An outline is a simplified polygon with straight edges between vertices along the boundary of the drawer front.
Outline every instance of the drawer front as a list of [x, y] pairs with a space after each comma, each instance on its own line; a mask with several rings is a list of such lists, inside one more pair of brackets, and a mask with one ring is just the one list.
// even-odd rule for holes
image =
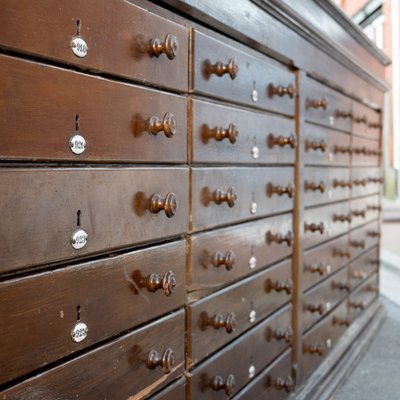
[[379, 290], [379, 277], [377, 273], [376, 273], [371, 276], [361, 285], [353, 292], [349, 296], [348, 307], [349, 305], [349, 313], [351, 321], [355, 319], [377, 298]]
[[[240, 278], [288, 256], [292, 253], [293, 236], [292, 215], [287, 214], [280, 216], [267, 218], [261, 220], [232, 227], [195, 235], [189, 238], [190, 248], [190, 261], [188, 284], [189, 296], [197, 296], [201, 295]], [[287, 241], [282, 241], [278, 239], [287, 239]], [[272, 241], [273, 237], [279, 240]]]
[[306, 82], [305, 117], [306, 121], [312, 122], [347, 132], [351, 132], [351, 115], [352, 107], [351, 100], [337, 92], [319, 83], [308, 78]]
[[305, 170], [305, 176], [303, 180], [304, 196], [304, 203], [306, 207], [348, 199], [350, 196], [350, 188], [351, 184], [350, 179], [350, 171], [346, 168], [336, 168], [332, 169], [317, 167], [307, 167]]
[[9, 77], [4, 83], [0, 96], [0, 103], [4, 112], [0, 122], [0, 129], [8, 134], [4, 138], [0, 154], [1, 159], [91, 162], [187, 162], [187, 103], [184, 97], [86, 75], [40, 64], [2, 56], [0, 60], [0, 74]]
[[306, 334], [304, 336], [302, 345], [303, 349], [302, 368], [301, 368], [303, 379], [310, 375], [318, 366], [329, 352], [335, 345], [345, 331], [350, 322], [348, 317], [347, 302], [343, 301], [340, 305]]
[[303, 230], [304, 234], [303, 238], [304, 248], [307, 248], [348, 232], [350, 224], [351, 218], [349, 205], [348, 201], [331, 205], [323, 206], [306, 210], [304, 217]]
[[379, 141], [372, 140], [360, 137], [354, 136], [352, 138], [352, 166], [362, 166], [366, 165], [371, 166], [380, 166], [380, 158], [382, 153]]
[[351, 289], [357, 286], [374, 272], [376, 272], [379, 266], [379, 247], [374, 247], [361, 256], [357, 259], [351, 262], [349, 266], [349, 282]]
[[[187, 92], [188, 60], [188, 32], [186, 28], [147, 11], [127, 2], [104, 2], [97, 0], [87, 0], [83, 3], [78, 0], [63, 0], [56, 2], [49, 0], [41, 0], [35, 3], [25, 0], [15, 2], [1, 1], [2, 12], [0, 19], [0, 46], [9, 49], [14, 50], [96, 71], [101, 71], [126, 78], [179, 90]], [[166, 53], [159, 52], [166, 49]]]
[[[79, 398], [85, 399], [104, 398], [112, 400], [125, 399], [131, 396], [139, 398], [155, 392], [174, 380], [183, 372], [184, 358], [184, 312], [180, 311], [135, 331], [99, 348], [14, 386], [1, 392], [1, 396], [10, 400], [30, 399], [34, 400], [38, 399]], [[157, 365], [157, 356], [162, 356], [163, 366]], [[96, 374], [92, 369], [96, 365]]]
[[310, 124], [305, 124], [305, 133], [303, 142], [304, 154], [304, 161], [306, 165], [318, 165], [341, 166], [350, 166], [351, 142], [351, 136], [347, 133], [342, 132], [327, 128]]
[[379, 113], [357, 102], [353, 102], [353, 107], [352, 130], [353, 134], [368, 137], [379, 141], [380, 136], [381, 126], [381, 117]]
[[[13, 190], [2, 191], [0, 198], [0, 213], [2, 224], [0, 252], [3, 272], [9, 271], [41, 263], [57, 261], [89, 254], [136, 243], [179, 234], [188, 230], [188, 170], [183, 168], [135, 168], [104, 169], [100, 168], [74, 169], [1, 169], [0, 174], [2, 185]], [[161, 207], [165, 209], [156, 213]]]
[[[293, 335], [291, 318], [292, 306], [287, 306], [259, 324], [253, 329], [228, 346], [195, 369], [189, 379], [190, 383], [190, 399], [226, 399], [227, 394], [232, 396], [251, 381], [253, 377], [261, 371], [291, 344]], [[220, 380], [222, 387], [215, 384]]]
[[293, 206], [294, 184], [294, 171], [292, 167], [272, 168], [231, 168], [193, 168], [191, 176], [192, 184], [192, 230], [197, 231], [233, 222], [291, 210]]
[[188, 308], [189, 345], [189, 363], [194, 364], [235, 338], [281, 306], [290, 301], [293, 286], [291, 261], [284, 261], [230, 287], [192, 304]]
[[379, 195], [375, 195], [357, 199], [351, 200], [350, 204], [350, 208], [352, 216], [352, 220], [351, 225], [352, 228], [362, 225], [370, 221], [375, 220], [379, 218], [381, 208], [380, 203], [380, 199]]
[[[194, 92], [204, 94], [234, 102], [245, 104], [294, 116], [295, 75], [265, 56], [240, 46], [235, 43], [231, 45], [194, 30], [194, 75], [193, 88]], [[246, 49], [244, 51], [238, 48]]]
[[379, 193], [381, 189], [381, 184], [383, 184], [383, 177], [381, 177], [380, 168], [373, 168], [364, 167], [360, 168], [352, 168], [351, 173], [352, 178], [352, 182], [351, 197], [357, 197], [369, 195]]
[[294, 164], [296, 152], [296, 138], [293, 120], [248, 111], [223, 105], [196, 100], [192, 100], [192, 112], [193, 118], [192, 125], [192, 162], [197, 163], [237, 163]]
[[288, 398], [290, 393], [295, 390], [295, 383], [292, 372], [292, 357], [291, 350], [288, 350], [278, 358], [255, 378], [253, 382], [246, 386], [239, 394], [232, 399], [237, 400], [265, 400], [266, 398], [276, 400], [282, 400]]
[[[89, 346], [177, 308], [185, 303], [185, 241], [175, 243], [90, 262], [53, 271], [7, 281], [0, 282], [0, 318], [8, 323], [0, 326], [0, 358], [5, 361], [0, 366], [0, 384], [29, 372]], [[80, 327], [89, 329], [85, 338], [77, 337], [72, 333]], [[42, 332], [46, 332], [45, 341]]]
[[371, 222], [358, 228], [354, 229], [350, 231], [350, 237], [349, 244], [352, 258], [355, 258], [366, 250], [378, 244], [381, 233], [380, 234], [379, 220], [375, 220]]
[[180, 379], [175, 383], [170, 385], [170, 386], [163, 390], [159, 393], [149, 398], [152, 400], [184, 400], [186, 395], [186, 381], [183, 377], [182, 379]]
[[333, 273], [346, 264], [351, 256], [349, 248], [349, 237], [347, 234], [321, 245], [311, 250], [304, 252], [303, 257], [302, 289], [305, 291], [329, 275]]
[[307, 330], [314, 324], [331, 310], [342, 300], [346, 297], [349, 290], [349, 287], [347, 281], [347, 268], [343, 268], [328, 279], [309, 291], [304, 295], [303, 306], [303, 331]]

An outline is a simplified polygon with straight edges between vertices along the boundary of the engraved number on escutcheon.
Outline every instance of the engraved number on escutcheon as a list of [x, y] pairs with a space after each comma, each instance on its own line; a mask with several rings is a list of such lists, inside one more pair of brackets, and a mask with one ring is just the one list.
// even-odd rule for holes
[[71, 243], [74, 249], [80, 249], [84, 247], [87, 243], [88, 234], [84, 231], [84, 230], [80, 229], [76, 231], [75, 231], [72, 236], [71, 239]]
[[78, 343], [82, 341], [87, 337], [88, 329], [87, 325], [85, 323], [81, 322], [78, 322], [73, 328], [71, 332], [71, 337], [74, 342]]
[[80, 37], [76, 37], [72, 39], [71, 44], [71, 48], [74, 54], [78, 57], [82, 58], [86, 56], [88, 52], [88, 47], [85, 41]]
[[82, 154], [86, 149], [86, 141], [83, 136], [79, 135], [73, 135], [75, 136], [71, 137], [69, 143], [71, 151], [75, 154]]

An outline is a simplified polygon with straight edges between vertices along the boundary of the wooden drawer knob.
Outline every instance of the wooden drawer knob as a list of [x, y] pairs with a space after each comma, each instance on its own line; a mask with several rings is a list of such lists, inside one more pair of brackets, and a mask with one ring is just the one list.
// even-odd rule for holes
[[352, 184], [356, 186], [366, 186], [367, 182], [367, 180], [365, 179], [357, 179], [353, 180]]
[[316, 151], [320, 150], [321, 152], [325, 152], [327, 148], [327, 143], [324, 141], [323, 140], [319, 142], [306, 140], [305, 143], [305, 150], [307, 151], [311, 150]]
[[321, 315], [325, 314], [330, 308], [330, 304], [328, 302], [327, 304], [323, 303], [318, 303], [320, 304], [307, 304], [305, 308], [305, 310], [310, 312], [311, 313], [317, 313]]
[[366, 214], [366, 210], [353, 210], [351, 211], [351, 215], [352, 215], [356, 217], [360, 217], [365, 218]]
[[293, 339], [293, 330], [290, 328], [278, 328], [274, 329], [269, 327], [266, 330], [266, 335], [267, 341], [272, 341], [270, 340], [275, 339], [279, 341], [284, 340], [286, 343], [291, 344]]
[[318, 344], [306, 345], [305, 344], [303, 351], [304, 353], [315, 354], [321, 356], [323, 355], [325, 351], [325, 347], [323, 343], [316, 343]]
[[156, 135], [160, 132], [164, 132], [166, 137], [170, 138], [176, 134], [176, 120], [173, 114], [168, 112], [164, 116], [162, 120], [155, 116], [152, 116], [149, 120], [149, 130], [151, 134]]
[[379, 292], [379, 287], [375, 287], [371, 285], [369, 285], [366, 287], [366, 291], [370, 292], [374, 292], [375, 293]]
[[355, 280], [356, 279], [362, 280], [366, 278], [366, 273], [363, 271], [359, 270], [355, 270], [352, 272], [352, 276]]
[[307, 101], [307, 108], [321, 109], [326, 110], [328, 106], [328, 100], [325, 98], [321, 98], [323, 99], [311, 99]]
[[211, 137], [218, 141], [221, 141], [225, 139], [228, 139], [231, 144], [237, 143], [236, 142], [236, 140], [239, 134], [239, 133], [234, 124], [230, 123], [227, 129], [223, 129], [222, 127], [217, 127], [208, 131], [208, 137]]
[[178, 55], [179, 49], [178, 39], [173, 34], [167, 34], [163, 42], [159, 38], [152, 39], [150, 43], [150, 47], [151, 55], [157, 57], [164, 53], [168, 59], [172, 60]]
[[275, 146], [283, 147], [287, 145], [288, 146], [289, 146], [293, 149], [296, 147], [297, 143], [297, 139], [295, 134], [293, 133], [287, 136], [283, 136], [283, 135], [276, 136], [271, 133], [268, 137], [268, 146], [269, 148], [273, 148]]
[[288, 393], [292, 392], [294, 390], [294, 386], [295, 386], [293, 378], [291, 376], [287, 376], [286, 379], [279, 377], [276, 378], [271, 380], [268, 386], [269, 386], [277, 390], [284, 390]]
[[354, 118], [354, 122], [358, 124], [367, 124], [368, 121], [367, 120], [366, 116], [362, 116], [362, 117], [357, 116], [355, 117]]
[[335, 316], [334, 315], [332, 321], [333, 325], [346, 326], [346, 327], [350, 326], [351, 323], [349, 319], [343, 318], [339, 318]]
[[332, 253], [333, 257], [337, 257], [344, 258], [342, 257], [351, 258], [351, 253], [349, 251], [345, 250], [345, 251], [338, 249], [334, 248]]
[[353, 248], [358, 248], [365, 249], [366, 244], [364, 240], [360, 240], [362, 241], [350, 241], [350, 246], [355, 247]]
[[307, 272], [314, 273], [319, 273], [320, 276], [323, 276], [329, 274], [331, 271], [331, 266], [329, 265], [325, 265], [321, 262], [322, 263], [307, 265], [309, 266], [305, 266], [304, 270]]
[[319, 191], [322, 193], [324, 193], [326, 188], [325, 183], [322, 181], [318, 182], [320, 183], [305, 181], [304, 187], [305, 191]]
[[234, 206], [237, 199], [237, 195], [236, 191], [234, 187], [230, 186], [226, 192], [220, 189], [217, 189], [213, 194], [213, 199], [215, 203], [219, 205], [223, 203], [224, 202], [226, 202], [231, 209]]
[[162, 278], [158, 273], [150, 273], [147, 283], [147, 290], [151, 292], [155, 292], [160, 289], [162, 289], [165, 295], [169, 296], [173, 293], [176, 286], [176, 278], [175, 274], [171, 271], [167, 271]]
[[230, 250], [228, 250], [224, 255], [220, 252], [219, 251], [215, 252], [214, 256], [213, 257], [212, 262], [215, 267], [219, 267], [223, 264], [228, 271], [232, 270], [235, 263], [236, 259], [234, 252]]
[[324, 234], [325, 227], [323, 222], [319, 223], [321, 224], [311, 223], [306, 223], [305, 221], [304, 226], [304, 231], [307, 232], [309, 231], [313, 233], [318, 232], [322, 235]]
[[344, 154], [352, 154], [352, 150], [351, 146], [341, 146], [335, 145], [334, 148], [334, 152], [335, 154], [339, 153]]
[[352, 182], [350, 181], [342, 181], [335, 179], [334, 178], [333, 184], [333, 188], [341, 187], [342, 188], [349, 187], [347, 188], [352, 188]]
[[285, 195], [285, 194], [290, 198], [292, 198], [294, 194], [295, 188], [293, 184], [289, 183], [287, 186], [275, 185], [271, 183], [268, 183], [267, 188], [267, 194], [270, 198], [273, 194], [277, 194], [279, 196]]
[[366, 303], [363, 301], [359, 301], [361, 302], [349, 302], [349, 307], [352, 308], [357, 309], [364, 310], [366, 306]]
[[334, 214], [333, 217], [333, 222], [346, 222], [351, 223], [352, 219], [352, 214], [345, 215], [343, 214]]
[[153, 195], [150, 200], [150, 211], [153, 213], [158, 213], [163, 210], [168, 218], [170, 218], [174, 216], [178, 207], [178, 204], [176, 196], [173, 192], [169, 192], [164, 199], [158, 194]]
[[211, 388], [216, 391], [222, 390], [222, 388], [225, 392], [227, 396], [231, 396], [233, 394], [236, 383], [235, 378], [233, 374], [229, 374], [225, 381], [222, 377], [218, 375], [214, 377], [211, 383]]
[[378, 178], [368, 177], [367, 179], [368, 183], [379, 183], [383, 184], [384, 181], [383, 178]]
[[357, 155], [360, 154], [367, 155], [367, 151], [366, 147], [352, 147], [352, 153], [357, 154]]
[[341, 291], [345, 291], [349, 292], [351, 288], [349, 287], [351, 286], [345, 283], [341, 282], [332, 281], [331, 286], [332, 290], [336, 289]]
[[161, 354], [155, 350], [151, 350], [148, 355], [147, 362], [147, 367], [150, 369], [154, 369], [160, 365], [165, 375], [171, 372], [175, 364], [175, 356], [173, 350], [168, 348]]
[[208, 319], [207, 324], [207, 325], [211, 326], [215, 329], [218, 329], [225, 328], [226, 332], [228, 333], [232, 333], [235, 329], [237, 321], [236, 316], [234, 312], [231, 312], [227, 314], [226, 318], [224, 318], [221, 314], [217, 313], [213, 317]]
[[374, 238], [382, 236], [380, 235], [382, 234], [378, 231], [367, 231], [367, 237], [370, 237]]
[[228, 62], [229, 63], [225, 64], [221, 62], [216, 62], [215, 64], [206, 66], [206, 70], [207, 74], [215, 74], [220, 77], [226, 74], [228, 74], [233, 81], [236, 78], [238, 74], [239, 68], [235, 59], [231, 58]]
[[294, 240], [294, 236], [292, 232], [290, 230], [286, 235], [282, 235], [281, 233], [274, 234], [270, 231], [268, 231], [267, 234], [267, 240], [268, 244], [270, 244], [274, 242], [278, 244], [286, 243], [288, 247], [292, 246]]
[[382, 125], [379, 123], [369, 123], [368, 126], [369, 128], [373, 128], [374, 130], [374, 128], [378, 129], [382, 128]]
[[352, 119], [353, 117], [353, 113], [348, 111], [341, 111], [337, 110], [336, 113], [336, 117], [339, 118], [348, 119], [346, 118]]
[[288, 295], [292, 293], [293, 289], [293, 282], [290, 278], [285, 281], [279, 279], [275, 281], [271, 280], [273, 279], [268, 278], [266, 281], [265, 288], [268, 293], [272, 291], [280, 292], [285, 291]]
[[276, 86], [270, 84], [268, 90], [270, 96], [277, 95], [277, 96], [282, 97], [286, 95], [290, 98], [293, 98], [295, 94], [295, 90], [293, 85], [291, 83], [287, 86], [280, 85]]
[[381, 206], [373, 205], [367, 205], [367, 211], [381, 211]]

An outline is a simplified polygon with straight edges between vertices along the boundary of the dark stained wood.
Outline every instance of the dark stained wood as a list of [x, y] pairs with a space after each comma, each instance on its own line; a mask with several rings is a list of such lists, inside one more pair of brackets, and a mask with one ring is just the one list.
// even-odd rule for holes
[[[0, 233], [1, 272], [6, 272], [47, 262], [63, 260], [165, 237], [177, 235], [188, 230], [188, 168], [85, 168], [31, 169], [11, 168], [0, 170], [1, 191], [0, 202], [0, 215], [2, 222]], [[169, 192], [175, 193], [178, 203], [175, 217], [168, 218], [163, 211], [155, 214], [150, 211], [150, 200], [154, 193], [164, 197]], [[88, 235], [87, 245], [78, 251], [71, 246], [71, 237], [77, 229], [84, 229]]]
[[[293, 164], [295, 159], [295, 150], [289, 146], [269, 146], [268, 139], [269, 135], [289, 137], [294, 131], [294, 124], [292, 120], [231, 107], [218, 103], [208, 102], [192, 99], [192, 110], [193, 116], [191, 132], [192, 138], [192, 150], [191, 163], [236, 163]], [[237, 132], [236, 142], [232, 143], [227, 139], [217, 141], [213, 132], [216, 128], [228, 129], [232, 123]]]
[[[185, 243], [181, 241], [165, 245], [67, 267], [58, 270], [0, 282], [0, 318], [8, 322], [0, 326], [0, 357], [3, 361], [0, 366], [0, 384], [5, 382], [71, 354], [121, 332], [173, 310], [185, 303]], [[150, 274], [157, 274], [162, 278], [167, 271], [172, 271], [176, 279], [176, 285], [172, 294], [167, 297], [161, 289], [153, 293], [147, 289]], [[88, 328], [88, 335], [80, 344], [72, 341], [71, 332], [77, 322], [84, 322]]]
[[[0, 126], [3, 144], [0, 151], [0, 158], [8, 160], [32, 160], [90, 162], [153, 162], [162, 163], [169, 162], [182, 163], [187, 161], [187, 113], [186, 98], [136, 86], [111, 81], [37, 63], [1, 56], [0, 61], [0, 74], [9, 78], [5, 80], [0, 96], [0, 105], [3, 111]], [[162, 131], [155, 135], [150, 132], [149, 118], [156, 117], [162, 120], [167, 113], [172, 113], [176, 122], [176, 132], [173, 137], [167, 137]], [[86, 149], [81, 155], [74, 154], [70, 148], [70, 139], [77, 134], [81, 135], [86, 141]]]
[[[190, 374], [189, 380], [190, 388], [190, 399], [226, 399], [227, 395], [224, 389], [217, 391], [212, 388], [212, 381], [217, 376], [221, 376], [224, 380], [228, 375], [233, 375], [235, 380], [235, 385], [230, 396], [234, 396], [241, 388], [248, 384], [252, 383], [253, 378], [281, 353], [291, 345], [293, 333], [291, 326], [292, 325], [291, 316], [292, 310], [290, 304], [260, 323], [250, 331], [194, 369]], [[280, 336], [281, 334], [286, 335], [286, 339]], [[276, 332], [278, 328], [278, 334], [275, 338]]]
[[149, 399], [154, 400], [183, 400], [187, 397], [185, 397], [186, 385], [186, 380], [184, 378], [177, 380], [177, 382], [172, 384], [168, 387], [163, 390], [159, 393], [149, 398]]
[[[65, 399], [80, 398], [84, 399], [95, 398], [119, 399], [123, 398], [140, 399], [158, 390], [179, 376], [183, 370], [184, 360], [184, 312], [180, 311], [146, 326], [81, 356], [1, 392], [2, 398], [9, 400], [25, 399], [44, 400], [61, 398]], [[149, 370], [147, 363], [149, 352], [153, 349], [161, 354], [168, 348], [172, 348], [175, 356], [175, 362], [170, 373], [165, 374], [160, 366]]]
[[[293, 208], [294, 174], [293, 167], [268, 168], [264, 167], [252, 168], [230, 168], [192, 168], [191, 184], [192, 188], [192, 231], [197, 231], [221, 225], [290, 210]], [[237, 198], [233, 203], [232, 207], [225, 201], [220, 204], [216, 203], [215, 198], [217, 189], [227, 193], [231, 187]], [[292, 189], [291, 198], [287, 193], [279, 194], [268, 191], [268, 184]], [[255, 211], [252, 207], [252, 203], [256, 203]]]
[[378, 247], [373, 247], [366, 252], [357, 259], [352, 261], [349, 265], [349, 284], [352, 289], [359, 285], [361, 283], [374, 272], [378, 271], [379, 265], [379, 254]]
[[[194, 80], [192, 90], [196, 93], [206, 94], [206, 95], [277, 112], [290, 115], [294, 115], [294, 96], [288, 94], [281, 96], [273, 93], [273, 89], [281, 86], [287, 89], [290, 85], [294, 91], [294, 75], [285, 68], [280, 66], [264, 55], [257, 53], [234, 42], [226, 40], [222, 41], [202, 33], [196, 30], [194, 36]], [[237, 75], [233, 80], [228, 73], [218, 77], [215, 73], [210, 73], [210, 67], [220, 62], [225, 65], [233, 58], [238, 68]], [[257, 93], [257, 99], [252, 94], [255, 89]]]
[[[176, 23], [167, 20], [129, 3], [115, 0], [105, 3], [100, 0], [88, 0], [84, 2], [77, 0], [63, 0], [56, 3], [50, 0], [42, 0], [34, 3], [26, 0], [11, 3], [1, 0], [0, 35], [0, 47], [17, 51], [95, 71], [102, 71], [125, 78], [176, 89], [182, 91], [187, 91], [188, 55], [188, 34], [187, 29]], [[157, 38], [163, 42], [167, 34], [173, 34], [177, 39], [179, 48], [177, 56], [171, 61], [164, 53], [158, 57], [152, 57], [150, 53], [150, 41]], [[71, 40], [78, 36], [85, 40], [89, 50], [85, 58], [79, 58], [71, 51]]]
[[[188, 366], [194, 365], [224, 345], [231, 341], [278, 308], [291, 300], [291, 288], [293, 287], [291, 267], [291, 260], [282, 262], [236, 284], [194, 303], [189, 305], [187, 309], [187, 325], [189, 330], [188, 345]], [[229, 313], [234, 313], [236, 321], [234, 328], [230, 333], [223, 327], [217, 329], [210, 325], [210, 321], [216, 314], [220, 314], [225, 320]], [[269, 288], [269, 284], [274, 284], [277, 282], [282, 283], [288, 289], [279, 291]]]
[[[196, 298], [240, 278], [282, 259], [292, 253], [292, 246], [288, 246], [287, 243], [268, 242], [267, 237], [268, 230], [274, 234], [280, 234], [284, 237], [293, 232], [292, 219], [291, 214], [285, 214], [281, 216], [271, 217], [254, 222], [194, 235], [189, 238], [190, 248], [190, 256], [188, 274], [188, 283], [189, 298]], [[233, 252], [234, 260], [231, 270], [224, 265], [216, 267], [213, 261], [217, 251], [226, 256], [227, 252]]]

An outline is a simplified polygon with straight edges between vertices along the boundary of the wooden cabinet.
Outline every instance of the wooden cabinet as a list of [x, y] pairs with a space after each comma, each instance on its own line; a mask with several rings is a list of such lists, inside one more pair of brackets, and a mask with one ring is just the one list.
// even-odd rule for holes
[[[312, 388], [325, 387], [339, 358], [358, 346], [380, 311], [378, 298], [381, 194], [381, 136], [383, 116], [384, 66], [389, 60], [325, 2], [306, 0], [299, 2], [253, 0], [205, 2], [198, 0], [59, 0], [18, 1], [0, 0], [0, 72], [3, 79], [0, 94], [0, 218], [0, 398], [6, 400], [111, 399], [149, 400], [258, 399], [312, 398]], [[311, 14], [321, 17], [323, 24], [316, 26]]]

